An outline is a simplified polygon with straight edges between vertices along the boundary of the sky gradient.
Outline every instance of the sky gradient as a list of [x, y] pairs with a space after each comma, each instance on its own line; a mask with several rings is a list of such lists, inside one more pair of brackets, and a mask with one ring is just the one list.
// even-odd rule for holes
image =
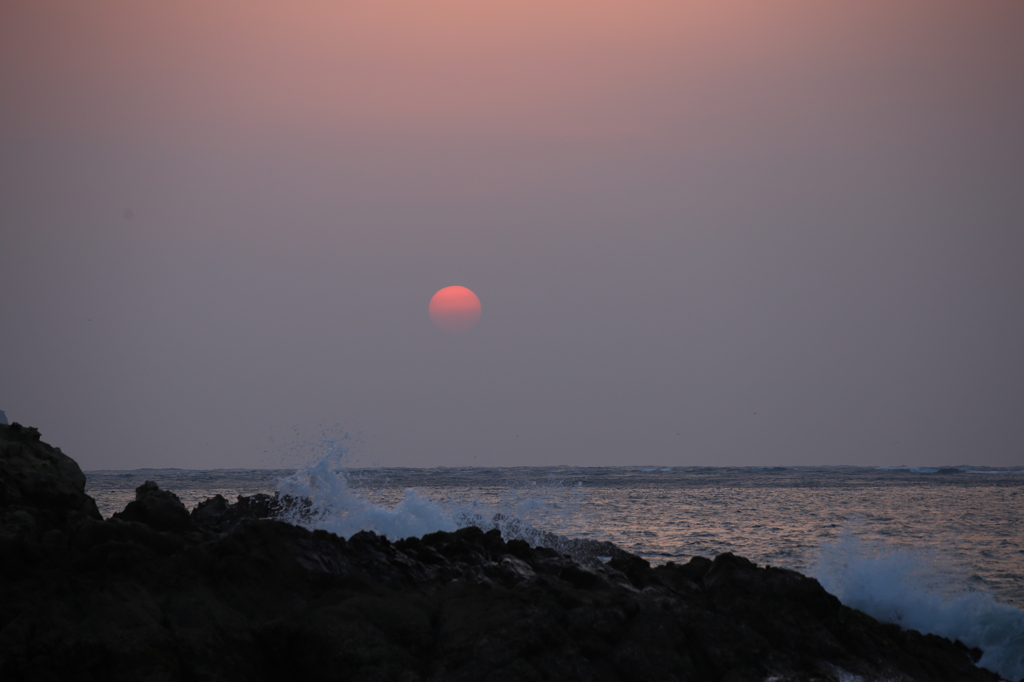
[[[83, 468], [298, 466], [323, 434], [351, 433], [354, 462], [392, 466], [551, 465], [1024, 464], [1024, 40], [1024, 4], [1017, 2], [838, 2], [410, 1], [350, 2], [8, 0], [0, 8], [0, 408], [79, 461]], [[431, 324], [427, 307], [433, 292], [449, 284], [470, 287], [482, 301], [481, 321], [465, 335], [444, 334]]]

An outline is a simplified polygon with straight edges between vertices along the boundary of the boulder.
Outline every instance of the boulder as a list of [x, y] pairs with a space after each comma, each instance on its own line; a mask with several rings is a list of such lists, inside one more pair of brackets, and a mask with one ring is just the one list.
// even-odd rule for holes
[[76, 462], [56, 448], [44, 443], [37, 429], [15, 423], [10, 425], [0, 425], [0, 509], [10, 510], [15, 509], [42, 512], [56, 520], [65, 521], [68, 513], [80, 513], [98, 519], [100, 515], [93, 499], [85, 493], [86, 477]]
[[174, 492], [161, 490], [156, 482], [147, 480], [140, 486], [136, 488], [136, 499], [128, 504], [123, 512], [114, 512], [113, 518], [125, 521], [132, 521], [146, 524], [158, 530], [187, 531], [196, 529], [189, 512]]

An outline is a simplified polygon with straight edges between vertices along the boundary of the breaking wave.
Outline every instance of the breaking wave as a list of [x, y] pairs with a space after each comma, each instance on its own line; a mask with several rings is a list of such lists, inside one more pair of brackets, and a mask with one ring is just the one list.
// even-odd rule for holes
[[964, 579], [955, 575], [956, 568], [943, 566], [940, 559], [917, 551], [894, 548], [881, 543], [864, 541], [847, 530], [836, 542], [823, 545], [818, 563], [812, 571], [823, 587], [847, 605], [865, 612], [879, 620], [960, 641], [984, 652], [978, 664], [1012, 680], [1024, 679], [1024, 611], [997, 601], [987, 593], [963, 590]]
[[579, 487], [527, 484], [503, 487], [500, 506], [475, 499], [435, 499], [413, 488], [405, 489], [397, 500], [384, 501], [374, 490], [353, 486], [346, 464], [347, 450], [342, 440], [325, 440], [324, 447], [326, 453], [307, 466], [278, 481], [278, 490], [281, 496], [309, 502], [291, 506], [284, 519], [311, 529], [320, 529], [348, 538], [360, 531], [372, 531], [393, 540], [440, 531], [451, 532], [463, 527], [476, 526], [484, 530], [498, 529], [505, 540], [522, 539], [533, 545], [552, 547], [581, 559], [608, 553], [606, 544], [578, 537], [585, 532], [585, 521], [581, 518], [573, 499], [581, 493]]

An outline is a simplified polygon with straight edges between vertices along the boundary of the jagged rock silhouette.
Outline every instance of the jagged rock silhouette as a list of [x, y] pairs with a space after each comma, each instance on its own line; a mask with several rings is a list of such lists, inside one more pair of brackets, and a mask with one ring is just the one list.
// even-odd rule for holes
[[641, 558], [603, 543], [599, 550], [612, 558], [605, 564], [581, 549], [581, 558], [473, 527], [392, 542], [369, 531], [345, 538], [275, 520], [283, 508], [303, 502], [259, 495], [232, 503], [218, 495], [188, 512], [174, 494], [148, 480], [124, 510], [103, 521], [84, 489], [85, 478], [75, 461], [41, 441], [38, 431], [15, 424], [0, 427], [0, 675], [3, 680], [402, 680], [687, 680], [701, 682], [887, 680], [930, 682], [995, 682], [999, 676], [973, 665], [981, 653], [948, 640], [884, 624], [845, 606], [812, 579], [792, 571], [756, 565], [731, 554], [654, 567]]

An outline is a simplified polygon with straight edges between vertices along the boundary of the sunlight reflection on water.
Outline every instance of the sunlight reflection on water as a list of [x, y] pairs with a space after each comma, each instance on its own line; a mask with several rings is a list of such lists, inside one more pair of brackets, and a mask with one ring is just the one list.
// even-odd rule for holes
[[[693, 555], [712, 556], [729, 550], [757, 562], [808, 572], [818, 559], [821, 548], [847, 530], [866, 540], [944, 554], [946, 571], [963, 575], [961, 582], [986, 587], [1008, 602], [1024, 607], [1024, 471], [995, 474], [943, 474], [847, 467], [801, 467], [785, 469], [705, 468], [642, 469], [638, 467], [523, 467], [509, 468], [348, 469], [348, 484], [374, 504], [390, 507], [400, 502], [409, 488], [438, 503], [518, 516], [538, 528], [568, 536], [609, 540], [656, 563], [687, 561]], [[143, 470], [131, 472], [89, 472], [89, 490], [106, 516], [124, 507], [140, 483], [150, 478], [179, 495], [188, 508], [218, 492], [228, 498], [275, 490], [279, 481], [293, 470]]]

